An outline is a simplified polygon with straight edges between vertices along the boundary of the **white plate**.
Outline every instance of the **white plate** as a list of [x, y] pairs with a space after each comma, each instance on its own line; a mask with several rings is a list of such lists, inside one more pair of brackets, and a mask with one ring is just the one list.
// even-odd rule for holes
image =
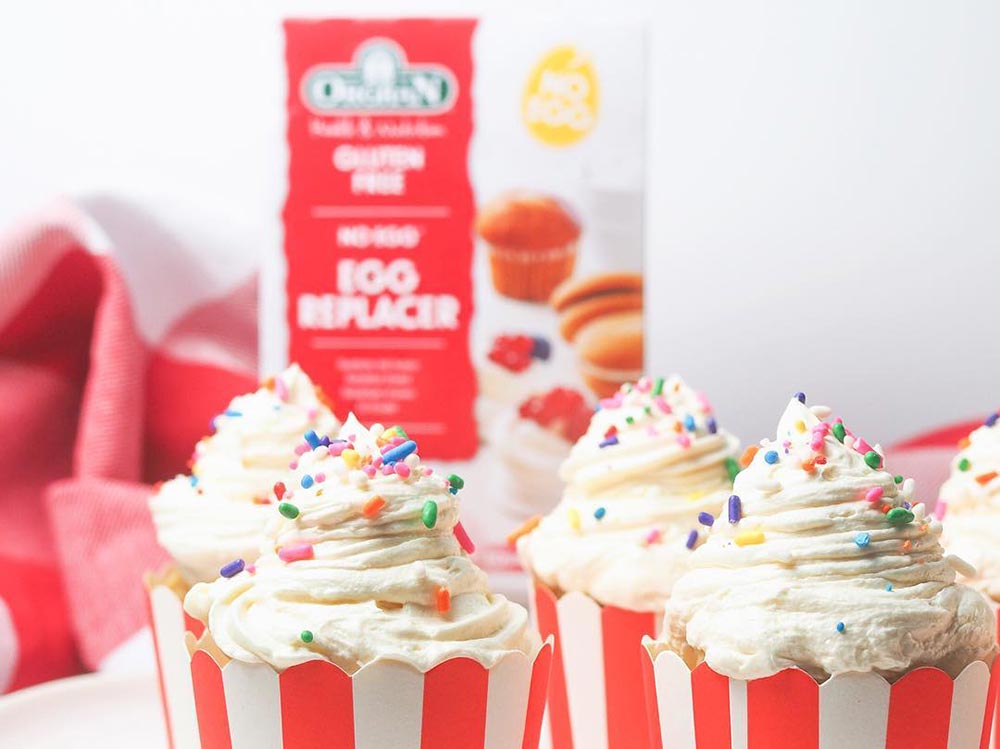
[[0, 746], [11, 749], [153, 749], [166, 749], [166, 739], [155, 676], [130, 674], [93, 674], [48, 683], [0, 698]]

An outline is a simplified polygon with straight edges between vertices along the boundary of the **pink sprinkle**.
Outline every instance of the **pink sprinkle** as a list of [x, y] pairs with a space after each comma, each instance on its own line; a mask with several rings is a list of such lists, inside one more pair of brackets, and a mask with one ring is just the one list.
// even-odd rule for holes
[[654, 425], [647, 426], [646, 433], [651, 437], [655, 437], [659, 434], [657, 430]]
[[640, 392], [646, 392], [650, 390], [652, 386], [651, 381], [646, 377], [642, 377], [637, 381], [636, 385], [636, 389]]
[[676, 440], [679, 445], [684, 448], [689, 448], [691, 444], [691, 439], [685, 434], [681, 434], [677, 436]]
[[314, 481], [317, 483], [323, 483], [325, 480], [325, 473], [319, 472], [314, 475]]
[[376, 470], [375, 466], [371, 465], [366, 465], [361, 469], [368, 478], [374, 478], [376, 474]]
[[609, 409], [611, 410], [619, 408], [620, 404], [618, 399], [607, 398], [600, 400], [600, 405], [602, 409]]
[[707, 397], [703, 392], [697, 392], [696, 397], [699, 403], [701, 410], [705, 413], [709, 413], [713, 410], [710, 402]]
[[377, 456], [372, 459], [372, 465], [376, 468], [380, 468], [382, 465], [383, 459], [381, 456]]
[[943, 520], [946, 514], [947, 510], [947, 503], [939, 500], [935, 506], [934, 511], [934, 515], [937, 520]]
[[300, 456], [311, 450], [310, 446], [306, 443], [302, 443], [304, 444], [297, 445], [294, 451], [296, 455]]
[[307, 412], [307, 417], [311, 420], [315, 420], [318, 415], [318, 409], [315, 407], [310, 407]]
[[343, 451], [349, 446], [346, 442], [333, 442], [329, 447], [329, 453], [332, 457], [336, 457], [340, 456]]
[[471, 555], [475, 552], [476, 548], [468, 534], [465, 530], [461, 522], [457, 522], [453, 529], [453, 532], [461, 547], [467, 554]]
[[287, 563], [315, 558], [312, 544], [305, 543], [291, 546], [283, 547], [278, 551], [278, 555], [281, 560]]
[[854, 445], [854, 449], [862, 455], [872, 450], [872, 448], [863, 438], [858, 438]]
[[402, 478], [407, 478], [410, 474], [410, 467], [406, 464], [401, 461], [395, 464], [394, 467], [395, 473]]
[[296, 470], [298, 466], [298, 461], [292, 460], [289, 464], [289, 469], [292, 470]]
[[382, 474], [386, 476], [392, 475], [394, 471], [392, 465], [382, 465], [381, 470]]
[[422, 467], [423, 475], [425, 476], [429, 476], [433, 474], [433, 468], [424, 466], [426, 467]]
[[393, 445], [391, 441], [383, 445], [380, 449], [381, 454], [385, 455], [384, 454], [393, 448]]
[[656, 396], [653, 400], [654, 403], [661, 412], [665, 414], [672, 414], [672, 409], [666, 399], [662, 396]]
[[287, 386], [281, 377], [276, 377], [274, 383], [276, 395], [283, 401], [288, 401], [289, 393]]
[[653, 528], [647, 533], [645, 537], [645, 543], [648, 545], [654, 544], [660, 542], [662, 535], [661, 530]]
[[873, 487], [867, 491], [865, 497], [868, 502], [875, 503], [881, 500], [883, 496], [884, 492], [881, 487]]
[[255, 565], [250, 565], [245, 568], [245, 569], [250, 575], [254, 575], [256, 573], [256, 569]]

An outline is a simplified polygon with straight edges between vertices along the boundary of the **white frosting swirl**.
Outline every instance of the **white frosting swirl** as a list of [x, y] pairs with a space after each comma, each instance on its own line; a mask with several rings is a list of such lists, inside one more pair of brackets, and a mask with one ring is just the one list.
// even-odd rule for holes
[[742, 502], [741, 519], [731, 524], [726, 507], [705, 544], [692, 555], [692, 569], [677, 584], [666, 609], [665, 630], [659, 648], [670, 647], [693, 664], [704, 659], [714, 671], [737, 679], [763, 678], [787, 667], [800, 667], [818, 679], [837, 673], [873, 671], [891, 679], [919, 666], [938, 666], [954, 676], [972, 660], [992, 660], [995, 650], [994, 619], [984, 598], [956, 582], [954, 569], [961, 561], [945, 556], [939, 542], [940, 524], [926, 516], [923, 503], [912, 504], [912, 480], [899, 484], [883, 469], [878, 452], [846, 431], [842, 444], [839, 427], [823, 422], [799, 400], [793, 400], [781, 419], [775, 441], [763, 441], [751, 464], [736, 479], [734, 490]]
[[532, 532], [517, 542], [523, 564], [538, 580], [560, 592], [582, 591], [601, 603], [639, 611], [659, 611], [692, 554], [686, 542], [694, 529], [701, 536], [698, 513], [714, 511], [730, 493], [737, 441], [718, 427], [707, 400], [674, 376], [665, 381], [643, 378], [634, 386], [625, 384], [613, 398], [603, 401], [586, 434], [576, 443], [560, 472], [567, 484], [561, 502]]
[[213, 420], [215, 432], [197, 443], [192, 460], [192, 476], [179, 476], [163, 484], [149, 503], [160, 544], [170, 553], [187, 584], [216, 578], [221, 565], [235, 557], [254, 558], [264, 540], [263, 527], [273, 514], [268, 506], [273, 485], [287, 473], [306, 432], [312, 430], [321, 435], [335, 432], [339, 423], [308, 376], [295, 364], [254, 393], [234, 397], [224, 412]]
[[[247, 662], [264, 661], [279, 670], [310, 659], [326, 659], [351, 672], [378, 658], [402, 660], [424, 671], [449, 657], [471, 657], [488, 668], [513, 650], [533, 655], [541, 643], [528, 624], [527, 611], [501, 596], [489, 593], [486, 576], [463, 551], [455, 533], [460, 506], [449, 481], [422, 466], [415, 452], [393, 466], [385, 467], [381, 455], [398, 431], [375, 426], [370, 433], [351, 416], [340, 431], [341, 442], [314, 450], [303, 457], [280, 506], [282, 514], [271, 533], [272, 541], [251, 570], [194, 587], [185, 599], [186, 610], [206, 622], [214, 640], [228, 657]], [[436, 521], [428, 524], [423, 513], [430, 502], [436, 507]], [[289, 549], [305, 549], [307, 558], [288, 561]]]
[[996, 601], [1000, 601], [1000, 474], [1000, 426], [994, 413], [985, 424], [968, 435], [968, 442], [953, 459], [951, 474], [940, 490], [940, 501], [945, 504], [945, 531], [943, 541], [945, 547], [968, 561], [976, 568], [977, 574], [964, 579]]

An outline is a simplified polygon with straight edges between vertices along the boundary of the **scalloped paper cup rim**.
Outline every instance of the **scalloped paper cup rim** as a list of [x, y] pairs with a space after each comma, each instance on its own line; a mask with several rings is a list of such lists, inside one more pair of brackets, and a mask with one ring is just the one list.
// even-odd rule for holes
[[943, 749], [986, 749], [989, 745], [1000, 667], [1000, 657], [991, 666], [983, 661], [972, 662], [955, 678], [934, 667], [918, 667], [891, 683], [876, 673], [837, 674], [821, 683], [801, 669], [791, 668], [762, 679], [744, 680], [720, 675], [703, 662], [693, 669], [676, 653], [666, 649], [654, 655], [649, 638], [643, 644], [647, 654], [647, 695], [653, 730], [668, 749], [700, 749], [724, 745], [733, 749], [779, 746], [825, 749], [839, 747], [906, 749], [937, 746]]

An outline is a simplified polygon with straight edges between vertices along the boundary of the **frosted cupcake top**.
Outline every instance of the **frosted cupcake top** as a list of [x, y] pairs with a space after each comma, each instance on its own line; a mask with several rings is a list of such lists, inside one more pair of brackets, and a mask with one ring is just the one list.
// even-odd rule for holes
[[640, 611], [660, 610], [677, 576], [685, 569], [689, 555], [704, 537], [699, 518], [714, 510], [731, 491], [732, 479], [738, 469], [735, 454], [737, 441], [719, 427], [707, 399], [676, 378], [642, 378], [634, 385], [624, 385], [613, 397], [602, 401], [583, 437], [575, 445], [560, 471], [566, 487], [560, 504], [531, 531], [516, 541], [524, 566], [540, 581], [559, 592], [580, 591], [602, 603]]
[[449, 657], [466, 656], [488, 668], [513, 650], [532, 655], [540, 646], [539, 638], [528, 626], [527, 611], [501, 596], [490, 594], [485, 574], [468, 557], [473, 548], [460, 522], [458, 493], [464, 482], [457, 476], [442, 477], [420, 463], [416, 444], [397, 427], [366, 429], [351, 415], [335, 440], [315, 438], [313, 448], [301, 457], [296, 472], [272, 489], [277, 506], [269, 543], [253, 566], [234, 559], [214, 583], [195, 585], [185, 600], [186, 611], [206, 622], [214, 641], [227, 656], [245, 662], [266, 662], [278, 670], [312, 659], [327, 659], [350, 673], [378, 658], [401, 660], [425, 671]]
[[967, 566], [955, 557], [946, 557], [939, 542], [941, 526], [926, 514], [924, 505], [915, 499], [913, 481], [884, 471], [881, 450], [852, 434], [839, 420], [823, 421], [829, 411], [819, 406], [811, 410], [795, 397], [781, 418], [775, 440], [762, 440], [749, 465], [736, 479], [733, 496], [728, 499], [705, 544], [692, 555], [692, 568], [677, 584], [666, 609], [665, 629], [658, 647], [676, 650], [692, 665], [704, 659], [714, 671], [737, 679], [762, 678], [788, 667], [799, 667], [819, 679], [845, 672], [877, 672], [890, 679], [918, 666], [937, 666], [954, 676], [973, 660], [991, 661], [995, 650], [994, 619], [984, 598], [971, 589], [955, 582], [955, 570]]
[[271, 513], [269, 509], [271, 486], [288, 472], [304, 442], [302, 435], [309, 430], [324, 434], [336, 430], [339, 424], [322, 393], [298, 366], [294, 364], [253, 393], [238, 396], [212, 421], [213, 433], [197, 442], [191, 462], [191, 476], [179, 476], [163, 484], [149, 502], [159, 541], [177, 563], [181, 576], [189, 583], [215, 579], [221, 564], [236, 556], [253, 555], [263, 542], [262, 530]]
[[952, 461], [951, 474], [940, 490], [940, 500], [945, 506], [945, 547], [972, 563], [978, 574], [965, 580], [1000, 602], [1000, 426], [998, 422], [1000, 415], [993, 413], [988, 416], [983, 425], [971, 433], [961, 444], [960, 451]]

